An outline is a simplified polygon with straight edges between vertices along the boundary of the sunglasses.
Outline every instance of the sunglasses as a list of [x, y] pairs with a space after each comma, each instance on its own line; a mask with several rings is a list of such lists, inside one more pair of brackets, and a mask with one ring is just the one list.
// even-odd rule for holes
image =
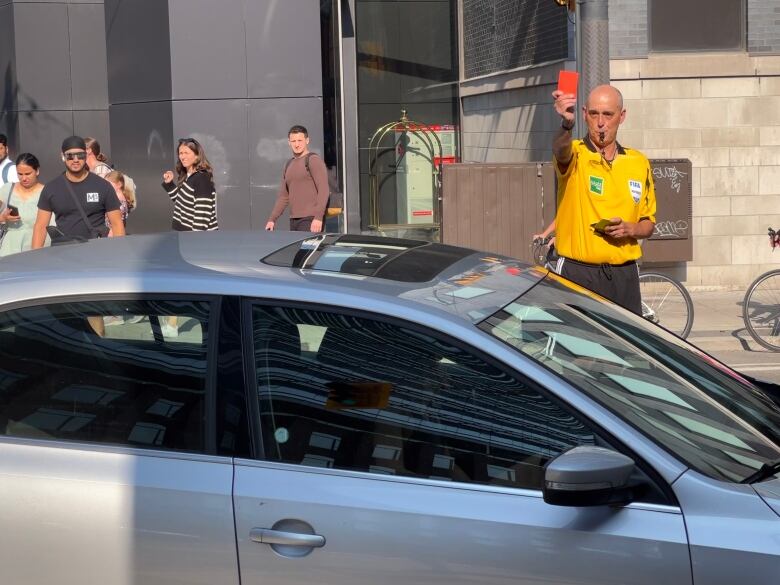
[[177, 141], [179, 145], [184, 144], [198, 144], [198, 142], [193, 138], [181, 138]]
[[67, 160], [72, 160], [76, 159], [81, 160], [86, 160], [87, 156], [87, 152], [77, 152], [73, 153], [65, 153], [64, 155]]

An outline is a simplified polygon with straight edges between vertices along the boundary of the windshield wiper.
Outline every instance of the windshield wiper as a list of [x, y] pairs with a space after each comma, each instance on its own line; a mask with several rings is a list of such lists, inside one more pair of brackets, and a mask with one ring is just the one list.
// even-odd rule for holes
[[742, 484], [750, 484], [759, 482], [769, 478], [778, 472], [780, 472], [780, 458], [777, 458], [766, 463], [757, 471], [740, 482]]

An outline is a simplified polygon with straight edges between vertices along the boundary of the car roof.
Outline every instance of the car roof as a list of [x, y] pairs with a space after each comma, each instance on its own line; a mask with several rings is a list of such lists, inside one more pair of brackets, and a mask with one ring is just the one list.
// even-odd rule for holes
[[230, 294], [316, 300], [329, 291], [364, 298], [382, 298], [397, 303], [423, 305], [476, 322], [507, 304], [534, 285], [544, 276], [544, 272], [513, 259], [468, 249], [421, 241], [338, 234], [325, 235], [282, 231], [238, 231], [222, 230], [213, 232], [170, 232], [95, 240], [25, 252], [0, 259], [0, 303], [17, 302], [39, 298], [127, 293], [194, 293]]

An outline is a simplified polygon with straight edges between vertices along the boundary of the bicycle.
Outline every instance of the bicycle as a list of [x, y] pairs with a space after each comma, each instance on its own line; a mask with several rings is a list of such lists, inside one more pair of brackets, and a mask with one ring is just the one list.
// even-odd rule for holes
[[694, 309], [693, 302], [686, 288], [678, 280], [661, 273], [640, 271], [639, 277], [642, 308], [642, 316], [649, 321], [662, 325], [664, 328], [682, 338], [686, 338], [691, 331], [694, 318]]
[[[678, 281], [664, 274], [653, 272], [640, 272], [639, 279], [643, 318], [660, 325], [669, 331], [682, 338], [686, 338], [691, 331], [694, 318], [694, 309], [693, 302], [686, 288]], [[537, 237], [533, 242], [533, 253], [535, 261], [549, 270], [555, 272], [557, 256], [553, 246], [547, 246], [551, 237], [543, 239]]]
[[[759, 276], [748, 288], [743, 303], [743, 318], [747, 331], [758, 344], [771, 351], [780, 352], [780, 269], [773, 269]], [[771, 246], [773, 250], [780, 247], [780, 232], [769, 227], [768, 232]]]

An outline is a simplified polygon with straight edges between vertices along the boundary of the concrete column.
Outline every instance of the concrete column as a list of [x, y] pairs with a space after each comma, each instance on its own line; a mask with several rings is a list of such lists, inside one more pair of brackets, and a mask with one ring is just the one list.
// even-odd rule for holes
[[580, 36], [579, 41], [581, 52], [578, 56], [578, 67], [580, 71], [581, 105], [593, 88], [599, 85], [609, 83], [610, 79], [609, 58], [608, 0], [579, 0], [579, 19]]

